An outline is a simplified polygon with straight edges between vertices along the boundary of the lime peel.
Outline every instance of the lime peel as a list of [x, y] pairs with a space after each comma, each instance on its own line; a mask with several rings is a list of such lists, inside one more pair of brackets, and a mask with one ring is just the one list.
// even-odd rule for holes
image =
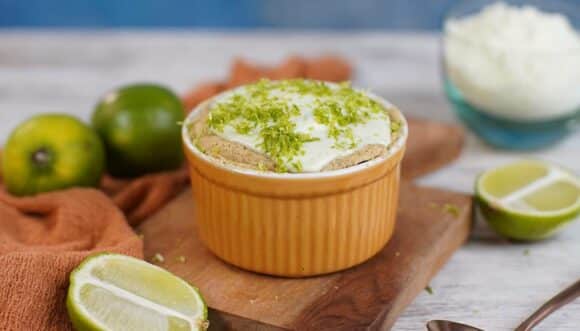
[[[208, 325], [207, 318], [207, 307], [198, 290], [183, 280], [161, 268], [138, 259], [118, 254], [101, 253], [89, 257], [71, 273], [71, 280], [67, 300], [67, 308], [75, 329], [80, 331], [91, 330], [113, 331], [120, 330], [141, 330], [140, 326], [133, 326], [126, 323], [132, 319], [137, 321], [145, 316], [137, 314], [146, 310], [154, 314], [148, 314], [151, 320], [166, 325], [164, 329], [168, 331], [173, 330], [175, 323], [180, 323], [179, 330], [184, 330], [184, 323], [188, 326], [187, 330], [194, 331], [206, 330]], [[157, 285], [160, 293], [170, 300], [164, 300], [175, 305], [183, 304], [185, 300], [190, 301], [186, 309], [173, 307], [163, 303], [147, 297], [147, 293], [135, 293], [110, 280], [107, 282], [99, 272], [99, 268], [105, 268], [109, 261], [114, 261], [119, 265], [125, 264], [142, 269], [142, 273], [151, 273], [155, 277], [164, 279], [158, 284], [141, 284], [153, 289]], [[103, 322], [103, 304], [108, 307], [115, 307], [114, 311], [117, 316], [106, 316], [107, 322]], [[108, 298], [114, 297], [111, 302], [103, 302], [104, 295], [93, 294], [96, 300], [91, 301], [89, 291], [94, 291], [106, 293]], [[131, 277], [132, 275], [125, 275], [122, 271], [114, 270], [115, 277]], [[179, 289], [179, 293], [167, 295], [168, 289]], [[143, 279], [130, 279], [131, 282], [143, 281]], [[119, 323], [114, 328], [110, 325], [115, 323]], [[97, 306], [90, 310], [92, 304], [96, 304]], [[131, 313], [136, 314], [130, 317]]]
[[481, 213], [495, 231], [506, 237], [519, 240], [534, 240], [546, 238], [555, 233], [565, 225], [575, 219], [580, 212], [580, 180], [576, 176], [562, 168], [545, 162], [532, 160], [523, 160], [487, 171], [480, 175], [476, 182], [476, 197]]

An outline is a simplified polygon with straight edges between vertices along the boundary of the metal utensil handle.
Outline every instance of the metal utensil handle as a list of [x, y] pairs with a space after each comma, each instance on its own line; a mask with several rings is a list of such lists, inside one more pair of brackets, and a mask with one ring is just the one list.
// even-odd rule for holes
[[555, 296], [543, 305], [537, 310], [528, 318], [517, 327], [514, 331], [528, 331], [538, 324], [543, 320], [549, 315], [561, 307], [571, 302], [578, 297], [580, 297], [580, 279], [578, 281]]

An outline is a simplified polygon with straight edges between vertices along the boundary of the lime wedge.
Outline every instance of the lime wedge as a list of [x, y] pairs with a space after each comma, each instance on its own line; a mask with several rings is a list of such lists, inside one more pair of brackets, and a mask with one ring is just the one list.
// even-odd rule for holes
[[79, 331], [191, 331], [206, 330], [208, 326], [207, 317], [207, 307], [198, 290], [176, 276], [161, 268], [138, 259], [123, 255], [104, 253], [88, 257], [71, 273], [67, 301], [68, 313], [74, 327]]
[[560, 167], [540, 161], [532, 160], [523, 160], [487, 171], [480, 175], [476, 182], [476, 198], [481, 212], [492, 228], [500, 234], [509, 238], [520, 240], [534, 240], [546, 238], [555, 233], [566, 224], [575, 219], [580, 212], [580, 181], [578, 177]]

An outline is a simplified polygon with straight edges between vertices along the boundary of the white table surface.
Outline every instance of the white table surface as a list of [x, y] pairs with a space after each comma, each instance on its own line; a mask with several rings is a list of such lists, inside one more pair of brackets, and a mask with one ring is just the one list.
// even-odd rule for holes
[[[122, 32], [116, 31], [52, 32], [0, 30], [0, 143], [4, 142], [11, 129], [22, 120], [39, 112], [67, 112], [88, 119], [97, 98], [109, 89], [126, 83], [138, 81], [154, 81], [164, 83], [181, 93], [200, 81], [226, 76], [231, 58], [241, 56], [264, 63], [276, 63], [289, 54], [315, 55], [329, 52], [344, 55], [356, 66], [356, 83], [388, 98], [408, 114], [449, 122], [455, 122], [441, 89], [438, 35], [420, 34], [352, 33], [196, 32], [176, 31]], [[580, 222], [574, 223], [554, 239], [532, 244], [511, 244], [498, 238], [480, 221], [468, 243], [457, 252], [431, 283], [434, 294], [421, 293], [395, 324], [394, 330], [423, 330], [426, 321], [438, 318], [467, 322], [489, 330], [509, 330], [555, 293], [580, 277]], [[580, 173], [580, 134], [576, 133], [558, 145], [534, 153], [515, 153], [492, 149], [470, 135], [461, 157], [449, 167], [421, 179], [422, 184], [471, 193], [475, 176], [481, 171], [524, 156], [554, 161]], [[545, 321], [537, 330], [580, 330], [580, 299]]]

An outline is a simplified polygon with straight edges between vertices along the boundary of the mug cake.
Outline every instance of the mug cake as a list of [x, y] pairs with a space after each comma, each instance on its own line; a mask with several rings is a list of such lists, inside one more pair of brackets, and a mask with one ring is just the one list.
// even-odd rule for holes
[[275, 81], [264, 80], [225, 92], [199, 105], [190, 113], [183, 126], [184, 146], [189, 165], [196, 211], [195, 217], [201, 238], [209, 249], [223, 260], [245, 269], [268, 274], [286, 276], [304, 276], [333, 272], [361, 263], [378, 252], [390, 238], [394, 227], [400, 176], [400, 165], [407, 135], [407, 125], [400, 111], [390, 103], [370, 93], [353, 88], [347, 83], [340, 84], [299, 79]]

